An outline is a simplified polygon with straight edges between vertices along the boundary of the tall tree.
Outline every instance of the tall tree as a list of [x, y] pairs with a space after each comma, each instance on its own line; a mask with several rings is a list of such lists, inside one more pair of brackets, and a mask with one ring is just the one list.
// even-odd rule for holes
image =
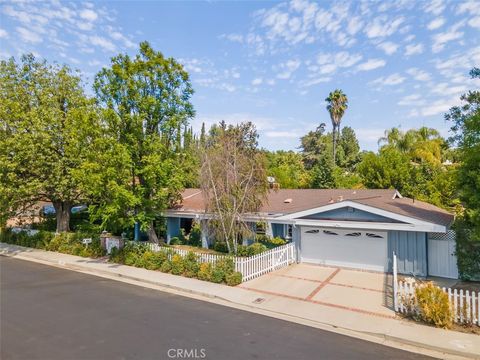
[[337, 89], [332, 92], [330, 92], [329, 96], [325, 100], [327, 103], [327, 109], [329, 112], [333, 128], [332, 132], [333, 148], [333, 161], [334, 167], [336, 164], [336, 134], [339, 133], [341, 121], [343, 116], [345, 112], [348, 107], [348, 100], [346, 96], [341, 89]]
[[[457, 252], [459, 269], [462, 277], [480, 279], [480, 163], [480, 91], [476, 89], [462, 95], [461, 98], [463, 105], [454, 107], [446, 115], [446, 119], [453, 123], [452, 129], [453, 134], [451, 141], [457, 146], [461, 161], [458, 170], [458, 186], [461, 199], [465, 206], [464, 216], [457, 223]], [[480, 68], [473, 68], [470, 73], [472, 78], [480, 78]]]
[[[99, 103], [104, 109], [103, 115], [108, 131], [108, 136], [126, 150], [122, 153], [128, 155], [123, 165], [128, 169], [129, 177], [125, 179], [116, 179], [115, 186], [106, 188], [98, 200], [99, 214], [105, 223], [118, 216], [125, 218], [127, 224], [139, 223], [142, 229], [147, 231], [150, 241], [158, 242], [153, 220], [178, 197], [184, 184], [182, 165], [182, 137], [181, 130], [194, 115], [193, 107], [190, 101], [193, 91], [188, 74], [175, 59], [164, 57], [162, 53], [154, 50], [147, 42], [141, 42], [138, 54], [133, 58], [125, 54], [121, 54], [111, 59], [111, 67], [102, 69], [96, 77], [94, 87]], [[116, 189], [115, 193], [108, 189]]]
[[268, 193], [268, 186], [264, 154], [258, 150], [258, 135], [254, 125], [249, 122], [233, 126], [222, 123], [209, 133], [214, 137], [208, 141], [202, 156], [201, 181], [202, 190], [206, 201], [206, 211], [211, 218], [208, 225], [216, 240], [226, 242], [229, 252], [236, 253], [239, 241], [252, 233], [246, 219], [247, 214], [258, 212]]
[[51, 65], [37, 59], [32, 55], [22, 56], [20, 64], [13, 59], [0, 62], [0, 199], [9, 204], [3, 207], [3, 219], [21, 209], [41, 201], [51, 201], [56, 211], [57, 232], [65, 232], [70, 230], [70, 216], [72, 207], [85, 199], [85, 193], [80, 189], [75, 170], [81, 166], [86, 159], [90, 146], [96, 142], [100, 128], [93, 101], [84, 94], [81, 78], [66, 66]]

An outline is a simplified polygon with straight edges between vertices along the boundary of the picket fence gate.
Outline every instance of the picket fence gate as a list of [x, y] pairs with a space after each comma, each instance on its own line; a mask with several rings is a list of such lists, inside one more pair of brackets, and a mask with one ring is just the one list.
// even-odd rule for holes
[[[293, 243], [289, 243], [266, 251], [256, 255], [248, 257], [241, 257], [194, 252], [197, 258], [200, 263], [210, 263], [215, 264], [218, 260], [231, 257], [235, 265], [235, 270], [242, 274], [242, 281], [247, 281], [289, 265], [296, 261], [295, 247]], [[163, 251], [170, 255], [173, 254], [177, 254], [183, 256], [187, 255], [191, 251], [182, 249], [160, 246], [153, 243], [147, 243], [151, 251]]]

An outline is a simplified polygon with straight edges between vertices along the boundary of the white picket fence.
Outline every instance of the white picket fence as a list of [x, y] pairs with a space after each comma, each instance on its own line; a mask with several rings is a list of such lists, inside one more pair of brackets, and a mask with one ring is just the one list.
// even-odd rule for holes
[[[238, 257], [232, 256], [235, 266], [235, 270], [242, 274], [242, 281], [246, 281], [250, 280], [277, 269], [279, 269], [295, 262], [296, 258], [295, 247], [293, 243], [289, 243], [250, 257]], [[169, 253], [174, 253], [183, 256], [187, 255], [191, 251], [170, 247], [165, 247], [150, 243], [148, 245], [151, 251], [163, 251]], [[202, 263], [215, 263], [219, 260], [228, 257], [228, 255], [221, 255], [196, 252], [198, 261]]]
[[[470, 324], [480, 326], [480, 292], [472, 292], [448, 288], [443, 287], [442, 290], [448, 294], [448, 298], [453, 312], [453, 322], [461, 324]], [[415, 293], [416, 283], [402, 281], [398, 281], [397, 266], [397, 261], [395, 253], [393, 253], [393, 280], [394, 302], [394, 308], [396, 312], [407, 314], [411, 314], [414, 312], [418, 312], [418, 308], [416, 306]]]
[[[461, 324], [471, 324], [480, 326], [480, 292], [472, 292], [448, 288], [443, 287], [442, 290], [448, 294], [449, 301], [453, 312], [453, 322]], [[397, 287], [397, 306], [396, 311], [405, 314], [410, 314], [417, 310], [415, 306], [415, 290], [417, 284], [400, 281]]]

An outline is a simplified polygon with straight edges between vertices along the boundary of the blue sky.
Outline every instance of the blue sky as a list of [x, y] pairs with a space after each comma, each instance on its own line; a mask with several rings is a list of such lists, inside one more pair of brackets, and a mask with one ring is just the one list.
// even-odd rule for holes
[[449, 127], [442, 115], [450, 107], [459, 103], [459, 95], [467, 90], [480, 87], [479, 81], [469, 79], [468, 72], [471, 67], [480, 65], [480, 5], [479, 1], [342, 1], [338, 2], [295, 0], [290, 2], [256, 1], [233, 2], [227, 1], [144, 1], [85, 2], [71, 1], [13, 2], [0, 0], [0, 59], [29, 52], [52, 61], [67, 63], [83, 72], [88, 84], [101, 67], [108, 65], [110, 57], [120, 52], [135, 53], [139, 42], [147, 39], [155, 49], [181, 60], [190, 74], [196, 92], [192, 99], [198, 114], [192, 123], [197, 130], [203, 121], [209, 124], [223, 120], [232, 123], [249, 120], [255, 123], [260, 133], [260, 145], [270, 149], [297, 149], [299, 137], [324, 122], [332, 129], [324, 100], [331, 90], [341, 88], [349, 96], [350, 104], [341, 125], [354, 127], [363, 149], [377, 150], [377, 140], [387, 128], [400, 125], [402, 129], [423, 126], [434, 127], [447, 136]]

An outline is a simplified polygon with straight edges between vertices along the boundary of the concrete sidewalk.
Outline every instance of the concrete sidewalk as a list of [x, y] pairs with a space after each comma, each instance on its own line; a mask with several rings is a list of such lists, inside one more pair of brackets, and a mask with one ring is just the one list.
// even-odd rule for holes
[[109, 263], [103, 260], [91, 259], [0, 243], [0, 254], [26, 260], [69, 269], [166, 291], [214, 302], [229, 306], [311, 326], [383, 344], [442, 358], [469, 358], [480, 359], [480, 336], [434, 328], [399, 319], [385, 318], [322, 305], [315, 303], [277, 296], [266, 292], [257, 292], [236, 287], [232, 287], [128, 266]]

